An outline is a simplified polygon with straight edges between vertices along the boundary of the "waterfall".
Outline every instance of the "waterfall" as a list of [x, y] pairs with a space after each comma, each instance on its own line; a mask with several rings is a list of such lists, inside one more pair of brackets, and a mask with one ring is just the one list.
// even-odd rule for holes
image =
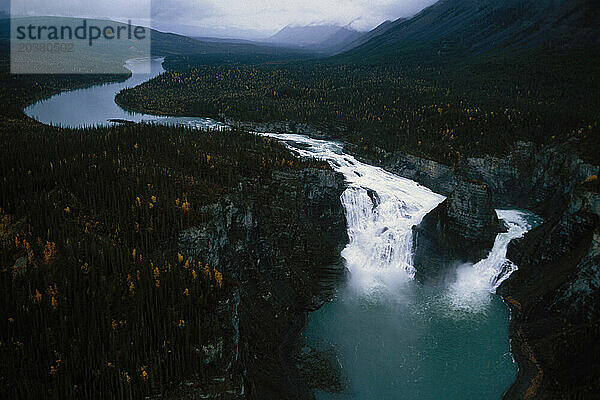
[[[529, 228], [526, 213], [510, 210], [497, 210], [498, 215], [507, 225], [508, 231], [498, 235], [488, 257], [473, 265], [447, 266], [449, 279], [444, 286], [428, 286], [414, 283], [412, 227], [421, 222], [424, 216], [445, 199], [413, 181], [396, 176], [380, 168], [365, 164], [344, 153], [340, 144], [287, 134], [267, 134], [279, 139], [300, 155], [327, 160], [333, 169], [345, 175], [347, 186], [340, 199], [346, 213], [349, 242], [341, 253], [351, 274], [347, 285], [339, 292], [336, 300], [313, 313], [304, 334], [309, 343], [335, 343], [336, 358], [349, 381], [349, 388], [338, 397], [344, 399], [397, 398], [499, 398], [517, 373], [505, 333], [508, 322], [508, 310], [492, 292], [516, 267], [505, 258], [509, 241], [524, 234]], [[317, 399], [337, 397], [317, 392]]]
[[[265, 133], [263, 135], [277, 138], [301, 156], [318, 158], [328, 161], [333, 169], [343, 174], [347, 182], [347, 189], [341, 197], [348, 223], [349, 243], [342, 253], [352, 277], [352, 282], [369, 293], [374, 289], [387, 287], [391, 282], [411, 280], [414, 276], [412, 238], [412, 227], [420, 222], [425, 215], [445, 198], [411, 180], [399, 177], [381, 168], [363, 163], [344, 153], [342, 143], [314, 139], [301, 135]], [[108, 119], [115, 118], [169, 125], [180, 124], [201, 129], [209, 127], [221, 129], [226, 126], [208, 118], [182, 117], [165, 117], [131, 113], [123, 110], [113, 102], [115, 94], [123, 88], [137, 85], [163, 72], [161, 65], [162, 59], [153, 59], [152, 63], [153, 69], [150, 75], [137, 73], [137, 60], [129, 60], [125, 66], [132, 70], [132, 76], [124, 82], [64, 92], [60, 94], [33, 104], [25, 110], [26, 114], [41, 122], [76, 127], [91, 125], [108, 125]], [[474, 290], [492, 291], [517, 268], [506, 260], [506, 251], [509, 241], [522, 235], [531, 227], [526, 223], [526, 213], [510, 210], [499, 210], [498, 215], [509, 227], [508, 232], [499, 234], [493, 248], [488, 257], [476, 264], [459, 267], [454, 288], [458, 292], [468, 292]], [[74, 104], [86, 104], [89, 109], [79, 113], [71, 113]]]
[[448, 289], [447, 297], [454, 309], [473, 311], [480, 311], [485, 307], [490, 293], [495, 293], [496, 289], [517, 269], [516, 265], [506, 258], [508, 246], [511, 240], [521, 237], [533, 226], [532, 214], [516, 210], [496, 210], [498, 216], [506, 225], [508, 230], [497, 235], [495, 242], [487, 257], [474, 264], [465, 264], [458, 267], [456, 271], [456, 277]]
[[494, 292], [502, 282], [508, 278], [510, 274], [517, 269], [516, 265], [506, 258], [508, 245], [511, 240], [522, 237], [531, 227], [526, 218], [526, 214], [516, 210], [496, 210], [499, 219], [504, 221], [508, 228], [507, 232], [498, 234], [492, 249], [486, 258], [473, 265], [474, 274], [479, 277], [482, 285]]
[[345, 210], [348, 227], [349, 243], [343, 251], [342, 255], [352, 276], [352, 283], [368, 291], [387, 286], [390, 281], [407, 280], [414, 278], [412, 243], [412, 227], [420, 222], [425, 215], [443, 201], [444, 197], [411, 180], [399, 177], [381, 168], [363, 163], [351, 156], [343, 153], [341, 144], [333, 142], [309, 138], [301, 135], [281, 134], [267, 134], [281, 140], [302, 156], [314, 157], [328, 161], [333, 168], [345, 176], [348, 187], [340, 197]]
[[[369, 293], [380, 288], [384, 289], [392, 283], [414, 278], [412, 227], [420, 222], [424, 216], [444, 200], [444, 196], [437, 194], [413, 181], [392, 174], [382, 168], [366, 164], [343, 152], [341, 143], [309, 138], [301, 134], [262, 134], [277, 138], [301, 156], [318, 158], [326, 161], [337, 171], [344, 174], [348, 187], [340, 197], [347, 217], [349, 243], [341, 253], [352, 276], [351, 283]], [[450, 284], [452, 303], [468, 303], [495, 290], [517, 267], [505, 258], [508, 245], [512, 239], [523, 236], [530, 228], [525, 212], [514, 210], [497, 210], [498, 217], [508, 226], [508, 231], [498, 234], [493, 247], [488, 256], [477, 263], [458, 266], [455, 281]]]

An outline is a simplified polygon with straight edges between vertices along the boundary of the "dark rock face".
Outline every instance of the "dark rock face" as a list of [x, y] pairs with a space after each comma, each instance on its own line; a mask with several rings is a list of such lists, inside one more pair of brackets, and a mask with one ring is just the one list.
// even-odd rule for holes
[[301, 373], [314, 389], [333, 393], [342, 391], [347, 383], [340, 378], [343, 376], [342, 368], [337, 358], [338, 350], [332, 345], [322, 345], [316, 348], [308, 346], [303, 347], [300, 355], [297, 360], [297, 365]]
[[519, 142], [505, 158], [498, 158], [489, 156], [465, 159], [462, 169], [468, 177], [485, 182], [491, 189], [494, 203], [497, 207], [512, 206], [526, 208], [547, 218], [563, 208], [576, 184], [597, 173], [598, 167], [588, 164], [561, 148], [553, 148], [541, 149], [530, 143]]
[[516, 381], [505, 395], [505, 399], [535, 398], [540, 399], [573, 398], [581, 399], [596, 398], [600, 385], [600, 275], [600, 194], [578, 189], [570, 197], [564, 211], [533, 230], [523, 238], [511, 243], [508, 250], [508, 257], [520, 267], [500, 288], [513, 313], [510, 332], [513, 353], [520, 367]]
[[[562, 208], [568, 196], [573, 190], [575, 184], [597, 173], [597, 166], [588, 164], [561, 148], [550, 148], [542, 149], [531, 143], [518, 142], [508, 155], [502, 158], [490, 156], [476, 157], [463, 159], [458, 166], [452, 168], [438, 162], [402, 153], [390, 153], [379, 149], [376, 158], [366, 161], [379, 165], [393, 173], [416, 181], [441, 194], [448, 196], [455, 190], [461, 179], [465, 178], [483, 182], [492, 192], [492, 202], [495, 207], [518, 207], [528, 209], [546, 218]], [[360, 152], [356, 146], [348, 145], [345, 149], [360, 159]]]
[[424, 218], [421, 223], [413, 228], [414, 252], [414, 265], [417, 270], [417, 277], [422, 281], [434, 282], [443, 277], [445, 270], [456, 262], [470, 262], [474, 263], [487, 256], [493, 245], [496, 236], [500, 229], [500, 224], [492, 203], [490, 191], [485, 185], [471, 181], [461, 180], [457, 184], [455, 191], [444, 201], [428, 214]]
[[[598, 183], [595, 189], [581, 189], [581, 182], [598, 173], [598, 166], [588, 164], [569, 152], [567, 148], [541, 148], [529, 143], [517, 143], [510, 153], [502, 158], [488, 156], [464, 159], [454, 170], [439, 163], [403, 154], [380, 151], [376, 159], [369, 160], [396, 174], [415, 180], [444, 195], [450, 195], [459, 184], [459, 175], [484, 182], [492, 191], [492, 204], [496, 207], [516, 207], [528, 209], [543, 217], [545, 222], [509, 246], [508, 256], [519, 268], [498, 290], [511, 309], [513, 317], [510, 326], [512, 351], [519, 366], [519, 372], [515, 382], [504, 396], [505, 400], [522, 399], [596, 399], [600, 390], [600, 321], [598, 317], [600, 310], [600, 232], [599, 228], [600, 202]], [[439, 239], [441, 207], [426, 217], [420, 227], [421, 237]], [[441, 244], [417, 239], [415, 259], [416, 264]], [[448, 261], [435, 254], [440, 263]], [[432, 266], [434, 272], [439, 271], [437, 264]]]
[[[460, 180], [456, 189], [445, 201], [446, 205], [445, 220], [443, 224], [446, 233], [453, 236], [457, 235], [475, 247], [486, 249], [485, 256], [491, 247], [498, 232], [498, 226], [499, 222], [495, 210], [492, 205], [492, 198], [490, 190], [483, 184], [470, 181]], [[475, 258], [481, 258], [481, 249], [475, 249], [474, 254]]]
[[304, 375], [299, 373], [295, 360], [300, 353], [300, 335], [306, 323], [308, 312], [321, 306], [331, 295], [333, 285], [344, 278], [345, 270], [340, 259], [340, 252], [348, 241], [344, 211], [339, 198], [345, 187], [343, 176], [328, 170], [307, 169], [303, 171], [274, 171], [269, 185], [258, 185], [254, 182], [244, 182], [237, 193], [231, 194], [204, 210], [210, 217], [205, 225], [182, 232], [180, 239], [182, 253], [189, 257], [204, 258], [237, 281], [237, 288], [215, 317], [223, 331], [222, 345], [207, 366], [215, 371], [215, 387], [185, 388], [174, 398], [201, 398], [192, 396], [213, 396], [236, 399], [309, 399], [314, 398]]

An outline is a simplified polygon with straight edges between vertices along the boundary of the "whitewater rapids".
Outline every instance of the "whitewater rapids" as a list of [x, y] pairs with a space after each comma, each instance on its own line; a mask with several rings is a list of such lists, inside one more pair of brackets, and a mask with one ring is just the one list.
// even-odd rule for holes
[[[277, 138], [301, 156], [326, 160], [334, 170], [343, 174], [348, 186], [341, 197], [347, 218], [349, 242], [342, 254], [351, 275], [350, 283], [366, 293], [382, 290], [394, 290], [398, 284], [414, 279], [412, 227], [420, 223], [424, 216], [446, 198], [411, 180], [397, 176], [379, 167], [363, 163], [352, 156], [344, 153], [342, 143], [310, 138], [302, 135], [266, 133], [261, 135]], [[488, 257], [473, 265], [469, 264], [458, 266], [453, 280], [448, 289], [451, 302], [463, 306], [481, 299], [480, 294], [493, 292], [517, 267], [505, 257], [510, 240], [523, 236], [531, 227], [522, 211], [514, 210], [496, 210], [499, 218], [507, 225], [508, 231], [498, 235]]]

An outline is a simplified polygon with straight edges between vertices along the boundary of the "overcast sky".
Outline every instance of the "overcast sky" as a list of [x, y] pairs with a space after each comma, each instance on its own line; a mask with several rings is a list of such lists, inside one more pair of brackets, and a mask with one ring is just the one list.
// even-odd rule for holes
[[[302, 25], [314, 23], [334, 23], [342, 25], [350, 24], [354, 28], [360, 30], [369, 30], [384, 21], [413, 15], [426, 6], [432, 4], [436, 0], [152, 0], [152, 26], [159, 29], [198, 35], [215, 34], [223, 36], [244, 36], [248, 37], [267, 36], [289, 24]], [[22, 12], [38, 15], [55, 15], [112, 18], [121, 20], [131, 18], [140, 24], [148, 20], [148, 0], [104, 0], [100, 1], [80, 0], [12, 0], [13, 15], [17, 7]], [[5, 9], [10, 0], [0, 0]]]

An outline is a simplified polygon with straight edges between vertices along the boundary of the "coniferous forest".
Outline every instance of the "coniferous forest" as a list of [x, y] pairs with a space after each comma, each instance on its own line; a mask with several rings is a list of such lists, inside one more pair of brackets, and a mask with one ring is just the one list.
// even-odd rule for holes
[[542, 146], [568, 142], [571, 147], [591, 161], [599, 161], [600, 87], [597, 70], [600, 60], [597, 52], [585, 50], [524, 50], [483, 54], [466, 58], [438, 55], [425, 46], [418, 47], [366, 62], [336, 56], [329, 60], [288, 64], [276, 63], [243, 65], [206, 65], [204, 56], [168, 57], [165, 66], [168, 72], [134, 89], [121, 92], [116, 99], [123, 106], [152, 113], [204, 116], [225, 116], [244, 121], [281, 121], [312, 124], [324, 130], [345, 131], [344, 138], [358, 145], [367, 156], [375, 156], [377, 147], [390, 151], [398, 150], [453, 164], [460, 158], [484, 154], [505, 155], [516, 141], [529, 141]]
[[1, 76], [4, 109], [0, 122], [0, 169], [3, 173], [0, 185], [0, 315], [0, 390], [3, 398], [52, 399], [83, 398], [139, 398], [163, 392], [186, 376], [201, 381], [207, 377], [206, 367], [195, 354], [219, 333], [214, 310], [217, 303], [237, 284], [218, 268], [202, 259], [185, 258], [177, 250], [178, 233], [207, 220], [201, 207], [213, 203], [245, 179], [267, 184], [274, 169], [328, 168], [325, 163], [295, 158], [276, 141], [236, 131], [219, 132], [145, 125], [70, 130], [48, 127], [27, 119], [19, 110], [27, 103], [61, 89], [84, 86], [116, 77], [58, 77], [13, 77], [4, 72]]

